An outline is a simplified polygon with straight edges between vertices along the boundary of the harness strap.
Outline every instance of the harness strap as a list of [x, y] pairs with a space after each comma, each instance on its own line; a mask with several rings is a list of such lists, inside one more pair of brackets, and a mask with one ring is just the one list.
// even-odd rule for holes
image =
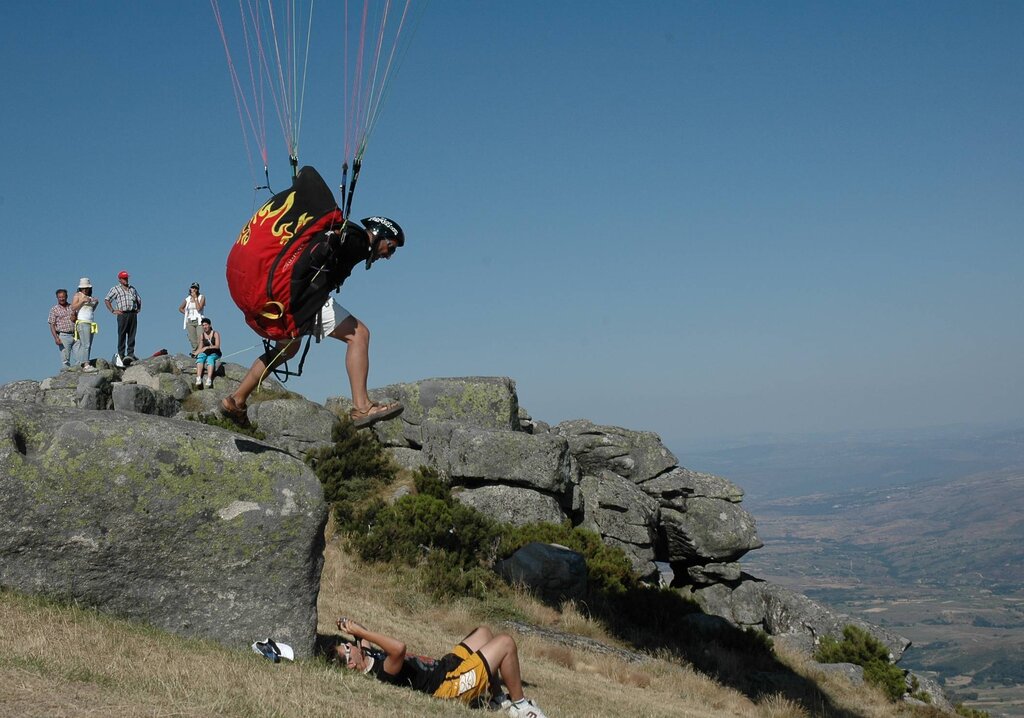
[[[279, 367], [267, 369], [260, 381], [260, 385], [268, 373], [272, 373], [281, 383], [286, 383], [289, 377], [296, 376], [301, 376], [303, 369], [305, 360], [311, 344], [312, 336], [307, 336], [306, 345], [301, 354], [297, 371], [293, 372], [288, 369], [288, 364], [287, 360]], [[265, 351], [264, 356], [268, 356], [272, 348], [272, 341], [265, 339], [263, 341]], [[296, 340], [301, 342], [301, 338], [293, 338], [286, 346], [290, 346], [290, 342]], [[273, 364], [272, 358], [269, 364]]]
[[265, 304], [260, 313], [261, 316], [267, 319], [274, 320], [282, 318], [285, 313], [285, 307], [281, 302], [275, 301], [270, 301]]

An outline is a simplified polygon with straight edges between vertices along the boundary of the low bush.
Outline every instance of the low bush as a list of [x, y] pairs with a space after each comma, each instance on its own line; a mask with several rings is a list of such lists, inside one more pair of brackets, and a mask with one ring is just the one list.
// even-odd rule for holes
[[374, 434], [368, 431], [360, 431], [347, 419], [341, 419], [332, 430], [333, 446], [310, 451], [306, 460], [322, 484], [326, 501], [331, 505], [340, 528], [346, 532], [363, 525], [362, 515], [373, 508], [371, 505], [379, 492], [395, 479], [398, 470]]
[[451, 494], [450, 489], [440, 477], [436, 470], [431, 469], [427, 467], [420, 467], [414, 476], [414, 485], [416, 493], [424, 495], [428, 495], [446, 502], [451, 502]]
[[224, 417], [203, 414], [199, 414], [194, 416], [193, 420], [199, 423], [217, 427], [241, 434], [246, 435], [261, 441], [266, 439], [266, 435], [260, 430], [256, 424], [241, 425]]
[[852, 663], [863, 666], [865, 681], [881, 688], [891, 700], [899, 700], [906, 691], [905, 672], [889, 661], [889, 649], [880, 641], [865, 631], [852, 625], [846, 625], [843, 630], [843, 641], [827, 636], [823, 637], [814, 657], [818, 661], [824, 663]]
[[393, 504], [381, 509], [368, 521], [368, 530], [352, 537], [353, 543], [362, 559], [370, 561], [401, 561], [412, 565], [429, 552], [443, 550], [452, 556], [458, 565], [468, 568], [479, 563], [482, 554], [497, 539], [497, 528], [493, 522], [472, 509], [452, 501], [446, 501], [427, 494], [410, 494], [402, 497]]
[[467, 597], [483, 600], [492, 594], [499, 592], [503, 586], [499, 577], [491, 569], [481, 565], [465, 566], [458, 556], [443, 550], [429, 552], [421, 567], [421, 574], [424, 590], [435, 598], [444, 599]]
[[391, 505], [383, 508], [366, 520], [370, 527], [364, 535], [355, 538], [355, 543], [363, 560], [387, 561], [398, 560], [412, 564], [425, 554], [435, 550], [442, 550], [454, 557], [459, 566], [469, 568], [479, 563], [482, 555], [497, 541], [499, 531], [496, 524], [479, 512], [452, 499], [450, 492], [435, 471], [421, 466], [414, 476], [415, 493], [401, 497]]
[[923, 703], [930, 704], [932, 703], [932, 696], [926, 691], [921, 689], [920, 683], [918, 677], [913, 674], [909, 674], [910, 682], [909, 693], [912, 698], [922, 701]]

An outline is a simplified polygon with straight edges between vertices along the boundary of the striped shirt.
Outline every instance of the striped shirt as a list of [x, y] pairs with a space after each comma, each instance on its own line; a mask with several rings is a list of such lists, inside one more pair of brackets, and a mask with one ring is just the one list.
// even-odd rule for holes
[[48, 323], [54, 326], [56, 332], [64, 334], [70, 334], [74, 333], [74, 322], [73, 318], [74, 314], [71, 308], [70, 304], [63, 306], [56, 304], [50, 309], [48, 317]]
[[114, 310], [119, 311], [134, 311], [138, 310], [141, 300], [135, 288], [130, 285], [126, 287], [118, 283], [108, 293], [105, 298], [105, 301], [109, 301]]

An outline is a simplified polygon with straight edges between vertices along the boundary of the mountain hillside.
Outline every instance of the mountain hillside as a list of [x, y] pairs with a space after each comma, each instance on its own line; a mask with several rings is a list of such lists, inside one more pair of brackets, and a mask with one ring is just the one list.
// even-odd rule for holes
[[882, 489], [760, 500], [754, 511], [765, 547], [751, 555], [747, 563], [751, 572], [804, 593], [831, 606], [899, 631], [915, 642], [902, 663], [915, 670], [934, 672], [953, 696], [998, 715], [1024, 715], [1024, 527], [1024, 469], [1004, 469], [950, 479], [925, 481]]
[[[974, 475], [951, 480], [931, 480], [903, 486], [835, 494], [822, 494], [758, 502], [757, 519], [762, 535], [791, 544], [806, 542], [843, 546], [848, 558], [877, 574], [898, 582], [948, 587], [971, 585], [995, 592], [1012, 592], [1024, 586], [1024, 550], [1024, 517], [1019, 510], [1024, 503], [1024, 471], [1009, 470]], [[852, 572], [863, 576], [863, 568]]]

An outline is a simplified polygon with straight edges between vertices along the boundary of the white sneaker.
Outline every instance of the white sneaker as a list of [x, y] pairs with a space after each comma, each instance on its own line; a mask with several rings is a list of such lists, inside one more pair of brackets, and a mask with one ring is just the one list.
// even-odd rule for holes
[[547, 718], [545, 714], [540, 710], [532, 700], [523, 698], [521, 701], [511, 704], [508, 709], [508, 715], [512, 718]]
[[205, 380], [205, 387], [208, 388], [212, 387], [212, 379], [208, 377]]
[[202, 385], [202, 378], [197, 376], [195, 379], [195, 386], [197, 387], [201, 387]]
[[89, 373], [93, 373], [98, 371], [96, 368], [89, 364], [83, 364], [81, 368], [83, 372]]
[[125, 365], [122, 358], [120, 354], [116, 354], [115, 357], [115, 366], [119, 368], [123, 368], [126, 366]]

